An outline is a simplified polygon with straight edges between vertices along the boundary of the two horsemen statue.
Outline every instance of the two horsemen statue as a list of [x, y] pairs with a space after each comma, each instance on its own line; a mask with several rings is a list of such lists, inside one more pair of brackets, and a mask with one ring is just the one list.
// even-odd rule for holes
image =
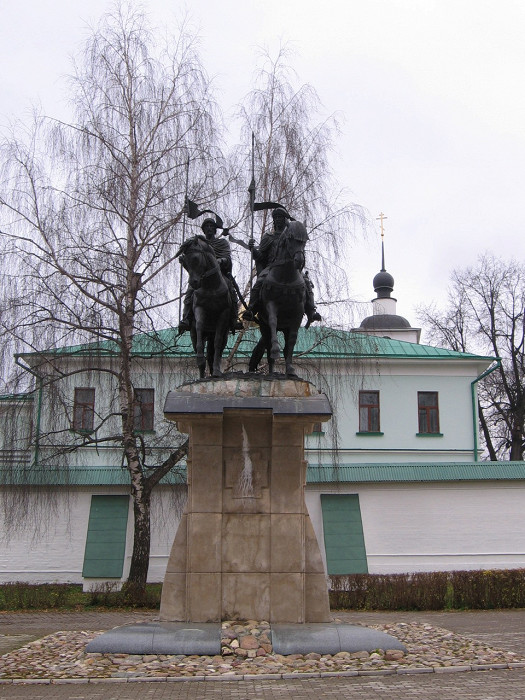
[[[313, 286], [306, 271], [304, 250], [308, 237], [306, 229], [302, 223], [292, 220], [284, 208], [278, 206], [272, 210], [273, 229], [263, 235], [258, 247], [251, 238], [248, 246], [256, 265], [257, 280], [252, 289], [248, 306], [242, 316], [246, 321], [255, 321], [260, 325], [261, 339], [250, 360], [250, 371], [255, 371], [266, 349], [271, 373], [279, 353], [276, 331], [282, 331], [285, 338], [284, 356], [287, 376], [296, 376], [291, 361], [299, 327], [305, 313], [307, 317], [307, 328], [312, 322], [322, 320], [315, 308]], [[190, 278], [184, 301], [183, 315], [178, 328], [179, 334], [190, 330], [201, 378], [205, 369], [204, 344], [207, 340], [207, 359], [211, 376], [220, 376], [220, 358], [227, 342], [228, 331], [235, 332], [243, 327], [237, 316], [239, 298], [244, 302], [231, 273], [232, 265], [230, 245], [225, 238], [217, 236], [217, 229], [221, 228], [213, 218], [206, 218], [201, 225], [204, 236], [197, 236], [183, 243], [178, 255]], [[219, 295], [220, 277], [225, 287], [224, 298]], [[204, 263], [207, 250], [208, 270]], [[241, 242], [229, 236], [232, 241]]]

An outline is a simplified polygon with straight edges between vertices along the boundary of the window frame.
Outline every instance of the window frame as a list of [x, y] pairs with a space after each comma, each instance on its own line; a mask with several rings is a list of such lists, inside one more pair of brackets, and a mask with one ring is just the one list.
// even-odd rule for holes
[[[418, 435], [425, 435], [437, 436], [441, 435], [440, 428], [439, 403], [439, 392], [435, 391], [417, 391], [418, 411]], [[421, 398], [424, 396], [435, 396], [435, 403], [426, 405], [422, 403]], [[436, 429], [432, 431], [433, 422], [435, 425]]]
[[[81, 433], [90, 433], [94, 431], [96, 389], [93, 387], [74, 387], [73, 405], [72, 430]], [[80, 392], [89, 392], [90, 400], [80, 399]]]
[[[358, 414], [359, 420], [359, 434], [381, 434], [380, 411], [380, 390], [360, 390], [359, 393]], [[364, 395], [369, 395], [372, 394], [378, 399], [375, 403], [365, 402], [363, 400]], [[377, 411], [377, 426], [374, 425], [374, 420], [372, 412], [375, 408]], [[366, 410], [366, 421], [363, 420], [363, 411]]]
[[[150, 432], [154, 431], [155, 403], [155, 389], [150, 387], [148, 388], [134, 388], [134, 413], [133, 420], [134, 430], [137, 432]], [[147, 391], [150, 395], [150, 400], [146, 401], [139, 398], [140, 394], [145, 395]]]

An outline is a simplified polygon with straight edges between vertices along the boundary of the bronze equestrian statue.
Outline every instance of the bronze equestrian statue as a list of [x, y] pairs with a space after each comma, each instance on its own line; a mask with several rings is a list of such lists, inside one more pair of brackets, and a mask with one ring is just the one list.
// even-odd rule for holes
[[[229, 329], [236, 324], [237, 299], [231, 281], [226, 275], [231, 269], [231, 256], [229, 244], [223, 239], [215, 239], [217, 224], [213, 219], [206, 219], [202, 225], [205, 236], [198, 235], [189, 239], [183, 243], [176, 255], [189, 274], [189, 283], [184, 302], [184, 314], [178, 329], [179, 334], [189, 329], [197, 360], [200, 378], [204, 378], [207, 362], [211, 376], [216, 377], [222, 376], [221, 367], [222, 354], [226, 345]], [[203, 352], [206, 345], [206, 358]]]
[[[237, 330], [241, 330], [243, 326], [237, 319], [237, 296], [232, 275], [232, 262], [231, 249], [228, 242], [225, 238], [217, 236], [217, 230], [219, 227], [215, 219], [208, 217], [202, 222], [201, 227], [208, 243], [212, 248], [221, 270], [227, 280], [233, 301], [230, 318], [230, 330], [233, 332]], [[178, 327], [178, 333], [181, 334], [191, 329], [193, 317], [193, 297], [194, 289], [191, 276], [184, 299], [183, 310], [183, 315]]]
[[254, 350], [249, 365], [249, 371], [256, 371], [265, 349], [268, 353], [269, 371], [273, 373], [275, 360], [279, 357], [280, 350], [277, 338], [277, 331], [282, 331], [285, 339], [284, 357], [287, 376], [296, 376], [292, 363], [292, 358], [299, 328], [304, 314], [308, 317], [307, 328], [311, 322], [322, 320], [315, 308], [313, 297], [313, 287], [307, 275], [302, 274], [305, 262], [304, 250], [308, 237], [306, 229], [302, 223], [290, 220], [288, 213], [281, 206], [273, 210], [274, 231], [264, 234], [259, 247], [255, 247], [252, 241], [253, 256], [257, 266], [258, 278], [252, 290], [249, 306], [243, 316], [247, 320], [254, 320], [256, 314], [260, 326], [261, 340]]

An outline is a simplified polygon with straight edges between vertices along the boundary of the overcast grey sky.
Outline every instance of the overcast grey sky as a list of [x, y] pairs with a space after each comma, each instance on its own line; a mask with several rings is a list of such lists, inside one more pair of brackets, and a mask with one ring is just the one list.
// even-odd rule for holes
[[[373, 218], [385, 212], [386, 267], [394, 275], [398, 312], [416, 325], [415, 307], [420, 302], [443, 299], [451, 269], [473, 263], [479, 253], [487, 250], [506, 257], [525, 260], [525, 209], [523, 203], [525, 163], [525, 3], [521, 0], [227, 0], [194, 0], [186, 5], [172, 0], [146, 0], [143, 4], [156, 26], [174, 27], [185, 9], [201, 35], [203, 61], [220, 90], [223, 111], [230, 113], [251, 87], [258, 46], [273, 48], [290, 41], [297, 52], [292, 62], [300, 81], [314, 85], [328, 113], [337, 112], [344, 117], [343, 132], [333, 162], [340, 184], [349, 190], [348, 198], [368, 209]], [[63, 115], [61, 76], [70, 71], [70, 59], [87, 32], [86, 27], [112, 6], [110, 0], [22, 0], [18, 4], [2, 2], [0, 55], [4, 79], [0, 96], [0, 126], [25, 115], [33, 102], [40, 102], [49, 115]], [[350, 283], [356, 298], [367, 302], [373, 296], [371, 281], [380, 266], [379, 224], [362, 243], [351, 243]]]

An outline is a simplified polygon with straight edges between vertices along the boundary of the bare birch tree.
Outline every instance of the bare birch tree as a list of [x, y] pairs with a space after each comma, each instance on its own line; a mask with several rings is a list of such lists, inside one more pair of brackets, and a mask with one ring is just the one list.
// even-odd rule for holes
[[[110, 419], [118, 418], [119, 430], [105, 434], [103, 439], [122, 446], [134, 504], [135, 537], [129, 581], [140, 590], [146, 582], [150, 537], [150, 491], [185, 453], [185, 443], [157, 465], [145, 464], [144, 436], [134, 430], [136, 403], [134, 377], [138, 359], [133, 343], [139, 334], [151, 334], [151, 358], [166, 353], [156, 329], [178, 325], [173, 299], [179, 294], [179, 263], [172, 263], [182, 237], [184, 196], [186, 192], [201, 207], [210, 205], [244, 226], [245, 241], [252, 232], [246, 190], [251, 176], [251, 133], [256, 134], [255, 171], [257, 201], [279, 201], [297, 218], [305, 221], [310, 235], [307, 263], [316, 284], [316, 295], [323, 314], [337, 301], [348, 302], [344, 256], [348, 235], [367, 218], [359, 206], [345, 204], [333, 178], [329, 160], [338, 134], [337, 118], [320, 119], [321, 107], [316, 91], [307, 84], [297, 88], [283, 49], [275, 61], [267, 57], [255, 88], [247, 97], [240, 112], [243, 146], [225, 163], [220, 150], [220, 118], [193, 40], [184, 30], [164, 52], [156, 52], [152, 34], [140, 12], [121, 10], [105, 17], [88, 42], [71, 79], [70, 92], [77, 117], [68, 124], [40, 116], [26, 133], [15, 132], [3, 145], [3, 186], [0, 195], [3, 300], [0, 304], [0, 328], [9, 342], [0, 347], [5, 365], [9, 352], [29, 352], [38, 387], [44, 387], [64, 414], [72, 411], [71, 401], [60, 394], [61, 381], [79, 371], [73, 357], [67, 363], [56, 348], [92, 342], [88, 370], [109, 376], [117, 393], [112, 414], [97, 416], [98, 426], [108, 426]], [[66, 429], [48, 434], [49, 459], [58, 459], [57, 445], [62, 447], [63, 464], [73, 449], [101, 440], [98, 434], [80, 436]], [[268, 211], [257, 213], [254, 234], [258, 239], [269, 224]], [[6, 390], [24, 389], [28, 371], [18, 372]], [[240, 248], [236, 261], [248, 272], [248, 253]]]
[[[3, 300], [0, 311], [1, 331], [12, 340], [3, 349], [30, 352], [41, 359], [33, 362], [33, 371], [58, 397], [60, 380], [77, 369], [64, 369], [64, 359], [51, 352], [54, 348], [75, 343], [106, 343], [114, 350], [111, 364], [91, 359], [93, 370], [110, 374], [118, 393], [117, 412], [121, 429], [106, 438], [122, 446], [134, 507], [134, 543], [129, 580], [140, 592], [146, 583], [150, 543], [150, 500], [152, 487], [185, 455], [185, 444], [148, 472], [144, 467], [143, 436], [138, 435], [134, 427], [136, 400], [133, 373], [135, 336], [176, 324], [174, 299], [178, 293], [179, 264], [173, 258], [180, 244], [188, 160], [190, 196], [203, 202], [219, 193], [225, 170], [219, 149], [218, 112], [193, 37], [183, 29], [161, 52], [143, 14], [123, 6], [105, 16], [87, 41], [68, 85], [75, 116], [70, 124], [40, 116], [24, 134], [18, 129], [3, 145], [2, 191], [0, 195]], [[95, 435], [65, 437], [67, 451], [98, 439]]]
[[[256, 75], [254, 89], [245, 97], [238, 112], [241, 146], [236, 149], [232, 158], [232, 171], [237, 174], [236, 190], [225, 206], [236, 212], [240, 232], [233, 235], [246, 241], [253, 235], [257, 242], [272, 225], [271, 209], [259, 210], [251, 217], [247, 188], [253, 175], [255, 201], [281, 203], [295, 219], [305, 222], [309, 237], [306, 249], [306, 267], [315, 286], [315, 300], [323, 319], [323, 328], [311, 334], [312, 350], [335, 334], [334, 328], [347, 326], [352, 316], [352, 301], [349, 294], [347, 255], [351, 239], [370, 224], [369, 216], [363, 208], [349, 201], [344, 188], [339, 185], [334, 175], [331, 160], [335, 153], [340, 132], [340, 120], [336, 114], [326, 116], [315, 88], [308, 84], [300, 84], [291, 66], [291, 51], [283, 46], [275, 57], [263, 51], [259, 57], [261, 67]], [[336, 406], [338, 398], [336, 388], [330, 385], [314, 363], [307, 360], [304, 364], [299, 356], [297, 362], [303, 376], [321, 386]], [[336, 415], [328, 425], [335, 464], [338, 459], [339, 434]], [[243, 335], [241, 331], [228, 359], [228, 367], [235, 367], [235, 350]], [[248, 261], [247, 255], [240, 253], [241, 265]], [[250, 289], [247, 284], [244, 290], [247, 301]], [[252, 134], [255, 147], [251, 150]], [[244, 279], [250, 278], [247, 269]]]
[[525, 445], [525, 270], [522, 263], [515, 261], [505, 261], [494, 256], [487, 254], [480, 257], [476, 266], [453, 272], [449, 291], [447, 308], [443, 311], [430, 307], [424, 307], [419, 311], [422, 322], [429, 330], [431, 339], [441, 345], [462, 352], [486, 352], [494, 355], [501, 360], [500, 366], [483, 380], [479, 387], [479, 413], [483, 436], [490, 459], [523, 460]]
[[[332, 314], [334, 323], [345, 314], [341, 304], [349, 301], [347, 282], [348, 268], [346, 262], [349, 241], [353, 236], [357, 226], [365, 226], [369, 220], [363, 208], [346, 200], [344, 189], [339, 186], [334, 176], [331, 161], [340, 131], [338, 115], [323, 116], [323, 111], [318, 94], [312, 86], [307, 84], [300, 85], [288, 62], [290, 58], [290, 51], [284, 46], [274, 58], [262, 53], [262, 66], [256, 78], [254, 89], [245, 97], [240, 109], [241, 141], [244, 145], [235, 153], [236, 171], [243, 179], [238, 182], [238, 191], [244, 210], [245, 237], [251, 235], [251, 223], [246, 189], [252, 174], [251, 134], [255, 134], [254, 167], [255, 199], [259, 202], [277, 202], [286, 207], [290, 214], [306, 224], [310, 240], [307, 246], [307, 266], [316, 286], [316, 297], [323, 314]], [[254, 237], [259, 240], [265, 230], [271, 227], [271, 210], [265, 210], [254, 213]]]

